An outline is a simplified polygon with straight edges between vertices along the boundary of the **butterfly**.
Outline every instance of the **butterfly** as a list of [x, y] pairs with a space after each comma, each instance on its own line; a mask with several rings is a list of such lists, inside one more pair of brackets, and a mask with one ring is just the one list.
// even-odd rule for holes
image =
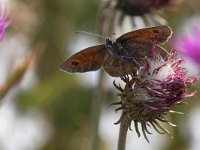
[[80, 51], [68, 58], [60, 65], [60, 69], [65, 72], [76, 73], [80, 73], [97, 70], [103, 67], [106, 72], [111, 76], [116, 77], [120, 77], [128, 74], [132, 74], [136, 73], [141, 61], [146, 57], [151, 57], [152, 53], [152, 48], [154, 45], [156, 52], [162, 55], [166, 54], [165, 50], [157, 44], [162, 44], [166, 42], [170, 38], [172, 34], [172, 29], [168, 26], [156, 26], [154, 27], [144, 28], [129, 32], [122, 35], [114, 41], [109, 38], [105, 38], [105, 43], [87, 48]]

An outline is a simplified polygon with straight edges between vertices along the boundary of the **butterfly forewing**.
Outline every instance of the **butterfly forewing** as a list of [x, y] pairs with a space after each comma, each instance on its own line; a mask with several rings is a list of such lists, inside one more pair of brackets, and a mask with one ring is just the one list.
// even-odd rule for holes
[[99, 45], [87, 48], [75, 54], [68, 58], [60, 65], [60, 69], [63, 71], [74, 73], [78, 72], [82, 73], [80, 72], [94, 71], [100, 68], [102, 65], [104, 59], [105, 53], [107, 53], [106, 49], [104, 45], [105, 44], [100, 44], [102, 45]]
[[170, 36], [171, 36], [172, 32], [171, 28], [168, 26], [156, 26], [154, 27], [146, 28], [137, 30], [124, 34], [117, 39], [117, 42], [121, 43], [126, 42], [140, 42], [144, 44], [147, 43], [152, 43], [152, 42], [156, 44], [161, 44], [166, 42]]

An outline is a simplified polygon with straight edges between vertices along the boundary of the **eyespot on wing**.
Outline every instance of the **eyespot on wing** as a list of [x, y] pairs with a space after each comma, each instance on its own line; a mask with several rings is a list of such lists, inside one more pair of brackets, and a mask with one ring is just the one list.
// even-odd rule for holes
[[82, 50], [68, 58], [61, 64], [59, 68], [63, 71], [66, 72], [74, 73], [78, 72], [80, 73], [89, 71], [93, 71], [99, 69], [101, 66], [106, 52], [107, 52], [104, 45], [102, 44], [100, 45], [99, 45], [87, 48], [83, 50]]

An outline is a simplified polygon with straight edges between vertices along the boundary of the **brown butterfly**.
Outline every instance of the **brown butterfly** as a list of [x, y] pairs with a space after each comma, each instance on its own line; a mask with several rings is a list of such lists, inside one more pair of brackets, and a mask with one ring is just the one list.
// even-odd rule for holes
[[79, 72], [80, 73], [98, 70], [102, 66], [107, 73], [112, 76], [117, 77], [123, 76], [129, 74], [134, 74], [138, 68], [141, 61], [143, 59], [147, 56], [150, 57], [152, 53], [152, 48], [154, 45], [156, 52], [162, 55], [166, 54], [164, 49], [158, 46], [157, 44], [161, 44], [166, 42], [171, 35], [172, 31], [170, 27], [166, 26], [157, 26], [153, 27], [147, 28], [137, 30], [124, 34], [118, 38], [114, 42], [108, 38], [105, 39], [105, 43], [97, 46], [89, 47], [75, 54], [68, 58], [59, 66], [62, 71], [73, 73]]

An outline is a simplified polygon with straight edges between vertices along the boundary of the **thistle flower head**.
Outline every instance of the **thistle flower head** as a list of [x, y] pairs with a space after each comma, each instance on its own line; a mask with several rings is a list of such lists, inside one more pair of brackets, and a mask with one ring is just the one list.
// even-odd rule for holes
[[[172, 50], [167, 59], [163, 59], [161, 56], [157, 56], [153, 59], [147, 58], [144, 63], [141, 67], [137, 72], [137, 77], [132, 76], [131, 78], [127, 76], [122, 78], [126, 85], [124, 89], [114, 83], [115, 87], [116, 87], [120, 90], [119, 94], [121, 97], [120, 107], [115, 110], [121, 110], [123, 111], [121, 119], [126, 114], [128, 117], [128, 125], [131, 126], [132, 120], [135, 124], [135, 129], [139, 137], [140, 133], [138, 127], [138, 123], [140, 123], [144, 137], [148, 140], [146, 133], [152, 134], [148, 130], [147, 126], [152, 126], [157, 132], [162, 133], [166, 133], [170, 135], [169, 131], [160, 125], [159, 121], [168, 123], [173, 126], [175, 126], [164, 117], [169, 112], [174, 112], [170, 109], [174, 106], [181, 103], [184, 103], [183, 99], [192, 96], [196, 94], [196, 92], [187, 93], [186, 90], [195, 82], [197, 82], [197, 76], [188, 76], [185, 68], [181, 67], [181, 64], [185, 61], [181, 58], [177, 58], [176, 50]], [[120, 120], [116, 123], [120, 123], [121, 118]], [[177, 112], [175, 113], [182, 114]]]

